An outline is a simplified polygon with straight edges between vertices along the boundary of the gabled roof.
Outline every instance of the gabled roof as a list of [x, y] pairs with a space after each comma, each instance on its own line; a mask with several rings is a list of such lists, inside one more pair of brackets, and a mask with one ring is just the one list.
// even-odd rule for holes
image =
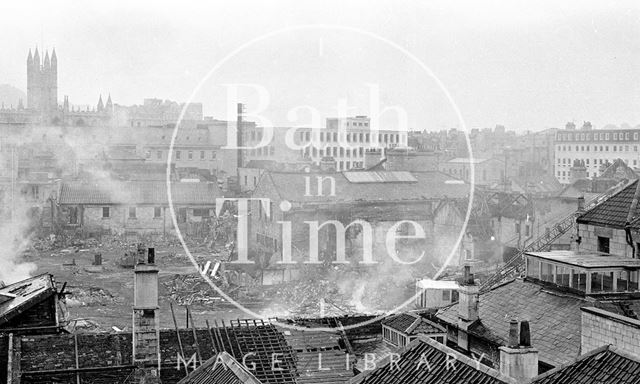
[[612, 384], [636, 384], [640, 383], [640, 357], [621, 350], [612, 346], [604, 346], [583, 355], [576, 360], [551, 370], [535, 378], [531, 383], [540, 384], [564, 384], [587, 383]]
[[38, 304], [43, 300], [56, 293], [56, 289], [50, 274], [43, 274], [26, 279], [0, 288], [0, 327], [33, 306]]
[[446, 331], [443, 327], [419, 316], [412, 313], [401, 313], [399, 314], [393, 315], [383, 320], [382, 324], [388, 327], [404, 334], [414, 334], [421, 333], [425, 334], [434, 333], [445, 333]]
[[[322, 174], [314, 173], [289, 173], [267, 172], [262, 176], [254, 194], [259, 197], [269, 197], [256, 195], [265, 193], [261, 188], [264, 183], [272, 183], [279, 198], [294, 202], [315, 203], [324, 202], [385, 201], [391, 202], [398, 201], [419, 201], [431, 199], [452, 198], [463, 198], [468, 196], [470, 192], [470, 186], [460, 180], [456, 180], [441, 172], [418, 172], [414, 173], [402, 172], [402, 176], [407, 176], [407, 179], [400, 179], [399, 173], [379, 171], [373, 172], [375, 176], [367, 176], [370, 172], [357, 172], [339, 173]], [[323, 196], [317, 196], [317, 177], [325, 177]], [[328, 178], [332, 177], [335, 181], [335, 196], [330, 195]], [[306, 178], [311, 178], [311, 187], [313, 192], [311, 196], [305, 195], [306, 187]], [[354, 178], [358, 178], [357, 174], [361, 174], [360, 178], [369, 178], [370, 182], [353, 182]], [[409, 175], [415, 181], [408, 179]]]
[[[68, 182], [61, 185], [59, 204], [141, 204], [168, 205], [167, 188], [165, 181], [117, 181], [111, 180], [107, 182]], [[190, 204], [215, 205], [216, 198], [223, 197], [217, 183], [192, 182], [194, 183], [171, 182], [173, 204]]]
[[245, 366], [241, 364], [226, 352], [223, 351], [208, 360], [182, 380], [177, 384], [262, 384]]
[[[625, 225], [632, 203], [635, 192], [638, 184], [638, 179], [628, 185], [623, 189], [598, 205], [578, 217], [576, 221], [580, 224], [585, 224], [609, 227], [619, 229], [624, 229]], [[640, 219], [640, 204], [638, 204], [634, 212], [632, 212], [632, 218], [631, 225], [633, 230], [640, 230], [640, 222], [637, 221]]]
[[400, 351], [400, 357], [395, 359], [392, 365], [390, 356], [377, 363], [377, 369], [370, 371], [366, 371], [351, 379], [349, 383], [354, 384], [384, 384], [389, 383], [418, 384], [429, 383], [434, 384], [457, 383], [481, 383], [485, 384], [514, 383], [512, 379], [502, 376], [499, 372], [481, 364], [442, 344], [425, 336], [420, 336]]
[[[539, 357], [541, 361], [554, 366], [566, 363], [579, 356], [581, 344], [581, 314], [580, 307], [587, 305], [594, 306], [582, 298], [561, 294], [557, 294], [544, 288], [540, 285], [521, 279], [516, 279], [479, 295], [479, 321], [471, 325], [470, 332], [483, 340], [500, 345], [506, 345], [508, 341], [509, 327], [509, 319], [514, 317], [523, 320], [528, 320], [531, 325], [531, 339], [532, 345], [539, 350]], [[437, 317], [450, 325], [457, 326], [458, 318], [458, 303], [438, 311]]]

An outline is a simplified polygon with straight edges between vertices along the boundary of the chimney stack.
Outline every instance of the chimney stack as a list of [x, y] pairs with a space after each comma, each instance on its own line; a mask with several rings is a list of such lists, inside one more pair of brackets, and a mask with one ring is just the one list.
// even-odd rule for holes
[[585, 206], [585, 201], [584, 196], [580, 196], [579, 198], [578, 196], [578, 206], [577, 211], [581, 213], [584, 212]]
[[475, 284], [474, 275], [471, 273], [469, 265], [464, 265], [464, 275], [459, 287], [458, 320], [458, 346], [464, 350], [469, 350], [468, 335], [468, 329], [473, 323], [479, 319], [478, 309], [479, 295], [479, 286]]
[[538, 351], [531, 346], [531, 341], [530, 330], [528, 321], [522, 321], [520, 324], [520, 330], [518, 336], [518, 322], [513, 318], [510, 322], [509, 341], [508, 345], [500, 347], [500, 373], [506, 376], [512, 377], [518, 381], [528, 381], [538, 375]]
[[138, 258], [134, 271], [134, 294], [132, 338], [133, 348], [133, 361], [136, 366], [136, 382], [153, 383], [159, 383], [161, 358], [160, 357], [159, 333], [158, 276], [159, 271], [155, 264], [155, 248], [148, 248], [147, 258]]

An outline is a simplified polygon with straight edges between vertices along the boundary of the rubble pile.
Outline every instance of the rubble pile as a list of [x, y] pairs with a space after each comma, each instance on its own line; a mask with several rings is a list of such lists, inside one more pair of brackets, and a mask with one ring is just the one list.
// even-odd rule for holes
[[112, 295], [109, 291], [101, 288], [93, 287], [86, 288], [82, 287], [67, 287], [66, 300], [67, 305], [71, 307], [76, 306], [106, 306], [114, 304], [118, 304], [124, 302], [123, 298]]
[[175, 275], [171, 278], [161, 283], [168, 294], [168, 297], [174, 302], [180, 305], [205, 304], [213, 304], [222, 302], [225, 300], [218, 296], [212, 287], [199, 275]]

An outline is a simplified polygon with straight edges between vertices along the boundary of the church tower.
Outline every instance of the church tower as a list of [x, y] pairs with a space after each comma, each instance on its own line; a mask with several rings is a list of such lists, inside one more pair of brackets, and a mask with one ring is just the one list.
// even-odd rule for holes
[[44, 62], [41, 61], [39, 52], [36, 46], [34, 55], [32, 57], [30, 49], [27, 61], [27, 108], [46, 113], [54, 112], [58, 108], [57, 101], [57, 57], [54, 49], [50, 58], [48, 51], [45, 53]]

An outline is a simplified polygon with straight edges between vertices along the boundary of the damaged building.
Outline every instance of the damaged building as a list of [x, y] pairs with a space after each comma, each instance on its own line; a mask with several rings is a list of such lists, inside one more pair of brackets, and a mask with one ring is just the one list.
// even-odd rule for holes
[[[439, 264], [448, 256], [463, 225], [470, 186], [439, 172], [373, 171], [359, 171], [336, 173], [291, 173], [265, 171], [251, 196], [263, 199], [269, 203], [268, 207], [256, 200], [251, 202], [250, 212], [248, 246], [262, 260], [265, 268], [274, 267], [273, 274], [262, 279], [265, 285], [285, 281], [293, 277], [290, 271], [274, 265], [282, 256], [284, 227], [279, 222], [290, 222], [292, 252], [294, 260], [301, 261], [308, 258], [310, 250], [315, 246], [310, 243], [310, 228], [307, 223], [311, 221], [322, 223], [334, 221], [343, 225], [344, 234], [328, 225], [318, 229], [318, 260], [333, 260], [343, 247], [348, 258], [360, 261], [367, 250], [367, 236], [371, 235], [372, 253], [380, 259], [380, 252], [385, 250], [385, 239], [389, 230], [395, 231], [401, 235], [412, 235], [418, 233], [405, 222], [410, 219], [421, 226], [425, 234], [424, 238], [398, 247], [398, 254], [408, 258], [414, 258], [426, 249], [428, 253], [424, 258]], [[465, 255], [464, 250], [460, 249], [458, 254]], [[459, 258], [455, 258], [452, 263], [457, 264]], [[371, 232], [365, 230], [368, 223]]]
[[[83, 234], [97, 236], [101, 234], [141, 234], [164, 237], [173, 233], [173, 224], [170, 212], [166, 183], [159, 181], [111, 181], [107, 182], [65, 182], [61, 184], [56, 205], [56, 223], [66, 230], [79, 231]], [[173, 205], [178, 225], [182, 231], [189, 233], [207, 225], [208, 221], [215, 216], [216, 199], [223, 197], [217, 183], [185, 182], [175, 182], [171, 184]]]

